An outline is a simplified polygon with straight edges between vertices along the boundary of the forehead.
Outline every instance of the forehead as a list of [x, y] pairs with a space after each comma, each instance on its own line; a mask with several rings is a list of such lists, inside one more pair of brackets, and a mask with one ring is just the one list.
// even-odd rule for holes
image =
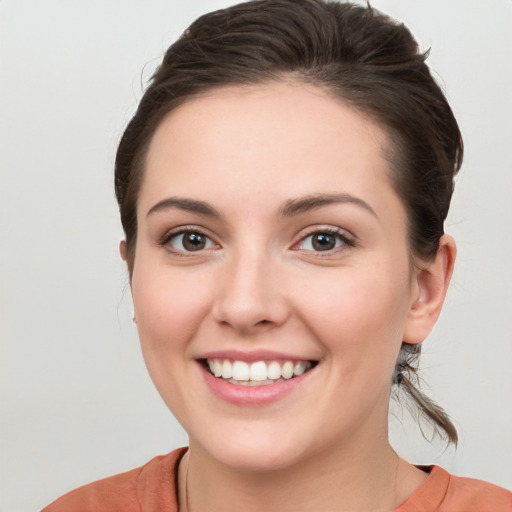
[[246, 195], [248, 200], [259, 196], [280, 199], [316, 192], [345, 192], [357, 195], [374, 196], [374, 200], [383, 200], [383, 187], [389, 188], [389, 166], [384, 154], [389, 143], [386, 134], [376, 123], [345, 103], [334, 98], [318, 87], [301, 83], [276, 82], [251, 86], [221, 88], [186, 102], [171, 112], [159, 125], [149, 145], [139, 205], [145, 209], [165, 195], [195, 194], [209, 200], [216, 197], [219, 202], [229, 201], [231, 194]]

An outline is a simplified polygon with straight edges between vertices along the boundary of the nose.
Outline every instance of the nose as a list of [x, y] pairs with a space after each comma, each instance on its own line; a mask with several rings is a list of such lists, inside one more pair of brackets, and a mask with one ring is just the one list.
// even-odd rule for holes
[[265, 253], [259, 254], [249, 251], [245, 251], [226, 262], [225, 268], [220, 280], [213, 309], [213, 315], [216, 321], [247, 335], [283, 324], [289, 316], [289, 306], [287, 302], [282, 284], [282, 280], [279, 276], [280, 272]]

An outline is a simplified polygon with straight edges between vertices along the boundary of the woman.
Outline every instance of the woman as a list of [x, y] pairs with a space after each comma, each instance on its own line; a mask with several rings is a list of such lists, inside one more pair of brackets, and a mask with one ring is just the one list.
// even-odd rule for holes
[[416, 467], [399, 458], [386, 438], [391, 386], [404, 390], [440, 433], [456, 444], [457, 432], [446, 414], [415, 387], [415, 367], [421, 344], [438, 318], [453, 269], [456, 243], [442, 230], [453, 190], [453, 178], [462, 161], [462, 142], [456, 120], [408, 30], [369, 8], [310, 0], [271, 0], [246, 3], [200, 17], [169, 50], [122, 138], [116, 159], [116, 192], [126, 237], [120, 249], [129, 270], [136, 322], [148, 370], [161, 396], [189, 434], [189, 447], [155, 459], [143, 467], [78, 489], [46, 508], [47, 512], [78, 510], [138, 511], [321, 510], [329, 511], [512, 510], [512, 493], [488, 483], [451, 476], [439, 467]]

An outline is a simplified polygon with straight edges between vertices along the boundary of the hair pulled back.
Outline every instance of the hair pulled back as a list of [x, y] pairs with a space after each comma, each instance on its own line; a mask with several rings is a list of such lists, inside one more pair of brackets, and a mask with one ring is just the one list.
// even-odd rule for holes
[[[126, 239], [129, 270], [133, 269], [137, 231], [137, 199], [143, 175], [145, 155], [151, 138], [159, 124], [169, 112], [188, 99], [222, 86], [254, 84], [290, 78], [320, 87], [333, 96], [351, 105], [384, 128], [391, 143], [386, 156], [391, 168], [390, 179], [407, 212], [410, 249], [413, 257], [428, 261], [436, 255], [453, 191], [453, 179], [462, 162], [463, 146], [459, 128], [443, 93], [432, 77], [425, 62], [427, 55], [420, 52], [417, 43], [407, 28], [370, 7], [322, 0], [255, 0], [210, 13], [198, 18], [166, 52], [119, 144], [115, 166], [115, 189]], [[398, 359], [393, 382], [411, 397], [422, 416], [431, 422], [435, 430], [452, 442], [457, 442], [457, 432], [445, 412], [419, 390], [416, 370], [421, 346], [404, 343]]]

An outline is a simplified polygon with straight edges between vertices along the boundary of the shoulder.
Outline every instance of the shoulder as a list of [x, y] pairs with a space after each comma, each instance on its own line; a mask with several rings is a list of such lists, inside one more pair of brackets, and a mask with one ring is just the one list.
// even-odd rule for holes
[[512, 492], [487, 482], [470, 478], [458, 477], [451, 475], [450, 481], [444, 501], [442, 510], [453, 510], [455, 505], [462, 511], [473, 512], [512, 512]]
[[395, 512], [512, 512], [512, 492], [484, 481], [452, 475], [440, 467], [433, 465], [430, 469], [430, 474], [427, 479], [406, 502], [401, 505]]
[[142, 511], [176, 512], [177, 508], [176, 488], [175, 483], [177, 466], [186, 449], [178, 449], [167, 455], [155, 457], [147, 463], [139, 468], [94, 482], [69, 492], [45, 508], [41, 512], [138, 512]]

